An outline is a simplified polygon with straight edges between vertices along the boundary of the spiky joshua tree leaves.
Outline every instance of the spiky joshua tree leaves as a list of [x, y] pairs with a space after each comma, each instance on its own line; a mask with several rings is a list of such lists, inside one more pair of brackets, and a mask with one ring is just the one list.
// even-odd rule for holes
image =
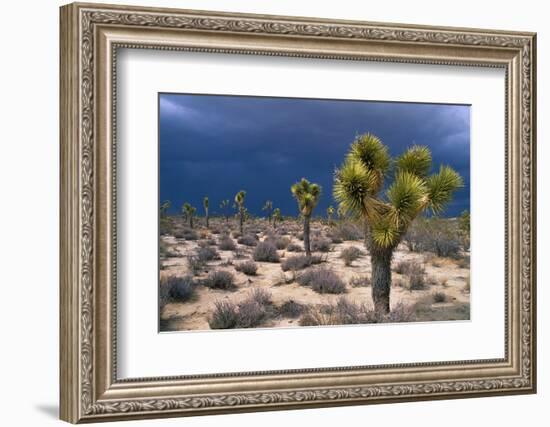
[[[431, 151], [426, 147], [416, 145], [409, 148], [399, 157], [391, 159], [387, 148], [378, 137], [367, 133], [356, 138], [340, 168], [335, 171], [333, 194], [342, 211], [364, 221], [366, 225], [366, 242], [370, 252], [372, 267], [372, 296], [376, 310], [383, 313], [390, 312], [391, 262], [394, 252], [413, 220], [424, 211], [430, 210], [435, 214], [441, 213], [452, 198], [454, 192], [464, 184], [459, 174], [450, 167], [441, 165], [437, 173], [429, 175], [432, 165]], [[394, 179], [383, 195], [380, 195], [384, 185], [384, 177], [388, 175], [391, 165]]]
[[206, 228], [209, 228], [209, 199], [206, 195], [203, 200], [203, 207], [205, 212], [205, 216]]
[[244, 205], [246, 193], [245, 191], [241, 190], [236, 194], [234, 199], [235, 203], [236, 208], [237, 207], [239, 215], [239, 229], [241, 234], [243, 234], [243, 226], [245, 218], [246, 210], [245, 206]]
[[303, 178], [301, 180], [291, 186], [291, 191], [298, 203], [300, 214], [302, 215], [304, 222], [303, 228], [304, 240], [304, 249], [306, 253], [306, 256], [311, 257], [310, 240], [310, 221], [311, 215], [319, 200], [321, 193], [321, 187], [317, 184], [309, 182], [307, 179]]
[[183, 211], [185, 217], [189, 222], [190, 229], [191, 228], [193, 228], [194, 222], [193, 223], [195, 213], [197, 208], [193, 207], [190, 203], [185, 202], [182, 207], [182, 213]]

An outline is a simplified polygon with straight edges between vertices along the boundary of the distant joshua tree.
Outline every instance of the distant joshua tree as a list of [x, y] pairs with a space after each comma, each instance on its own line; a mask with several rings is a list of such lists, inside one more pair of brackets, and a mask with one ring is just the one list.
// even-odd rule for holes
[[461, 214], [459, 218], [459, 227], [462, 232], [464, 234], [469, 236], [470, 232], [470, 213], [468, 210], [464, 210]]
[[391, 264], [394, 250], [400, 242], [414, 219], [425, 210], [429, 209], [435, 214], [441, 213], [457, 189], [463, 185], [463, 181], [459, 174], [450, 167], [441, 165], [438, 173], [428, 175], [432, 165], [431, 151], [425, 146], [413, 146], [394, 160], [395, 168], [394, 182], [386, 189], [385, 199], [378, 195], [384, 186], [384, 177], [388, 171], [392, 162], [387, 147], [375, 136], [369, 133], [356, 137], [341, 167], [335, 171], [333, 194], [343, 211], [363, 220], [367, 229], [367, 242], [372, 262], [372, 296], [376, 311], [386, 314], [390, 311]]
[[228, 200], [222, 200], [220, 204], [220, 208], [222, 211], [225, 218], [226, 223], [228, 222], [230, 214], [229, 215], [230, 205], [230, 201]]
[[209, 228], [209, 200], [207, 196], [205, 196], [203, 200], [203, 205], [205, 213], [205, 215], [206, 227]]
[[160, 217], [163, 218], [166, 216], [168, 210], [171, 206], [171, 202], [170, 200], [166, 200], [161, 204], [160, 209]]
[[273, 227], [275, 227], [277, 222], [281, 222], [283, 218], [281, 212], [280, 208], [275, 208], [273, 212]]
[[335, 210], [333, 206], [331, 204], [327, 209], [327, 220], [329, 225], [332, 224], [332, 218], [334, 214]]
[[296, 183], [291, 186], [291, 191], [293, 195], [297, 200], [300, 212], [303, 218], [304, 249], [306, 253], [306, 256], [311, 257], [310, 240], [310, 221], [311, 215], [319, 200], [321, 193], [321, 187], [317, 184], [311, 183], [303, 177], [302, 180]]
[[244, 205], [246, 193], [245, 191], [241, 190], [236, 194], [234, 199], [236, 208], [237, 208], [239, 216], [239, 230], [242, 235], [243, 232], [243, 226], [245, 218], [246, 209]]
[[185, 217], [189, 222], [190, 229], [191, 227], [192, 229], [194, 225], [193, 218], [194, 220], [194, 215], [197, 209], [190, 204], [186, 202], [183, 206], [182, 210], [184, 213]]
[[271, 200], [267, 200], [264, 205], [262, 209], [264, 211], [266, 211], [266, 213], [268, 220], [268, 221], [271, 226], [273, 209], [273, 204]]

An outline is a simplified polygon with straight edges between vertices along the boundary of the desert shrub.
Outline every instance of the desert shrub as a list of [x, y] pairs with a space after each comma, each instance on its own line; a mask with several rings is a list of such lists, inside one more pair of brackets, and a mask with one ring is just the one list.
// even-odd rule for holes
[[168, 286], [170, 290], [169, 294], [172, 300], [177, 301], [186, 301], [190, 299], [194, 293], [195, 287], [192, 276], [177, 277], [175, 276], [168, 276], [164, 281], [164, 286]]
[[246, 252], [242, 249], [240, 247], [236, 247], [233, 251], [233, 255], [235, 259], [242, 259], [246, 258]]
[[303, 241], [304, 237], [304, 236], [303, 232], [299, 232], [295, 235], [297, 239]]
[[443, 292], [434, 292], [432, 295], [432, 296], [434, 303], [442, 303], [447, 301], [447, 295]]
[[302, 326], [311, 326], [332, 325], [355, 324], [393, 322], [409, 322], [415, 320], [413, 307], [397, 304], [390, 313], [386, 314], [377, 313], [370, 307], [364, 304], [358, 304], [351, 302], [342, 296], [335, 304], [327, 304], [316, 307], [309, 307], [300, 318], [299, 323]]
[[301, 270], [310, 266], [314, 264], [318, 264], [322, 261], [321, 257], [313, 255], [309, 257], [305, 255], [295, 255], [297, 256], [292, 256], [284, 259], [281, 264], [282, 271], [290, 271], [288, 270], [294, 271]]
[[204, 262], [221, 259], [220, 258], [220, 256], [216, 248], [209, 246], [202, 246], [197, 249], [196, 254], [197, 258], [202, 261]]
[[463, 256], [465, 257], [458, 258], [456, 263], [459, 268], [469, 268], [470, 266], [470, 256]]
[[346, 266], [350, 266], [354, 260], [355, 260], [364, 255], [363, 251], [358, 248], [354, 246], [350, 246], [343, 249], [340, 254], [340, 258], [343, 259]]
[[253, 255], [253, 260], [261, 262], [279, 262], [280, 259], [275, 246], [272, 242], [264, 241], [258, 244], [254, 250]]
[[226, 329], [233, 328], [237, 326], [238, 318], [237, 306], [229, 301], [217, 301], [214, 303], [215, 307], [213, 313], [209, 321], [209, 325], [211, 329]]
[[328, 239], [319, 237], [317, 238], [312, 239], [311, 244], [311, 249], [312, 251], [323, 252], [329, 252], [331, 248], [331, 241]]
[[302, 245], [297, 244], [293, 243], [291, 243], [287, 246], [286, 250], [290, 252], [303, 252], [303, 248]]
[[216, 270], [210, 272], [207, 277], [203, 282], [204, 286], [211, 288], [227, 290], [233, 289], [235, 287], [233, 274], [231, 272], [223, 270]]
[[169, 218], [161, 218], [160, 221], [159, 228], [160, 235], [168, 235], [173, 233], [173, 223], [171, 219]]
[[177, 239], [184, 239], [184, 235], [183, 231], [178, 229], [173, 232], [173, 236]]
[[256, 246], [258, 243], [258, 238], [254, 235], [250, 234], [246, 234], [246, 235], [239, 237], [237, 240], [238, 243], [247, 246]]
[[159, 308], [162, 309], [167, 303], [175, 301], [178, 302], [184, 302], [189, 300], [194, 295], [195, 289], [195, 285], [191, 276], [178, 277], [176, 276], [169, 276], [167, 277], [162, 277], [160, 281], [159, 290]]
[[335, 244], [339, 244], [343, 243], [343, 239], [341, 237], [334, 235], [330, 234], [328, 237], [330, 238], [332, 243]]
[[236, 327], [243, 328], [251, 328], [259, 326], [266, 317], [266, 311], [263, 305], [252, 299], [248, 299], [238, 304], [238, 319]]
[[412, 290], [421, 290], [425, 289], [426, 286], [425, 275], [424, 273], [414, 272], [409, 275], [409, 289]]
[[413, 261], [399, 261], [394, 268], [395, 272], [403, 275], [424, 274], [425, 272], [424, 268], [419, 262]]
[[235, 269], [238, 271], [243, 273], [247, 275], [255, 275], [257, 271], [257, 267], [258, 268], [256, 263], [250, 260], [249, 260], [235, 265]]
[[266, 305], [271, 304], [271, 300], [272, 296], [270, 292], [264, 289], [260, 288], [254, 288], [250, 293], [248, 298], [257, 302], [262, 305]]
[[329, 293], [333, 294], [344, 293], [346, 289], [344, 282], [333, 271], [326, 268], [317, 267], [313, 269], [306, 271], [297, 278], [298, 283], [303, 286], [308, 286], [315, 291], [319, 293]]
[[185, 240], [192, 241], [198, 240], [199, 237], [197, 232], [195, 230], [188, 228], [186, 228], [182, 230], [182, 236]]
[[277, 249], [281, 250], [287, 248], [290, 242], [290, 240], [288, 237], [280, 236], [273, 239], [273, 243], [274, 243]]
[[371, 286], [371, 277], [367, 275], [364, 275], [360, 276], [355, 276], [351, 278], [349, 282], [350, 286], [355, 287], [366, 287]]
[[353, 241], [362, 240], [364, 237], [364, 231], [356, 224], [352, 222], [342, 222], [335, 227], [330, 234], [330, 237], [337, 240], [337, 241], [333, 243], [338, 243], [339, 240], [348, 241]]
[[161, 240], [159, 246], [159, 253], [160, 257], [165, 258], [175, 257], [179, 257], [182, 255], [167, 244], [167, 243]]
[[193, 275], [197, 275], [202, 269], [205, 265], [205, 264], [206, 263], [197, 256], [189, 256], [187, 259], [187, 264], [189, 269]]
[[427, 251], [432, 252], [441, 257], [458, 257], [462, 243], [460, 236], [461, 234], [456, 221], [450, 219], [440, 218], [419, 218], [412, 223], [403, 240], [411, 251]]
[[209, 322], [211, 329], [217, 329], [242, 328], [250, 328], [258, 326], [270, 316], [270, 311], [268, 307], [271, 303], [271, 294], [263, 289], [257, 288], [250, 292], [246, 299], [237, 304], [229, 302], [216, 302], [214, 312]]
[[286, 300], [279, 308], [279, 314], [283, 317], [292, 318], [296, 318], [300, 316], [305, 310], [305, 306], [293, 300]]
[[233, 231], [231, 234], [233, 238], [237, 239], [237, 238], [241, 237], [241, 233], [238, 231]]
[[236, 248], [236, 244], [234, 242], [232, 238], [226, 235], [222, 237], [219, 241], [218, 248], [221, 250], [233, 250]]
[[459, 239], [453, 236], [438, 236], [438, 238], [434, 239], [433, 246], [433, 250], [438, 256], [443, 257], [457, 257], [459, 254], [461, 246], [461, 243]]
[[214, 226], [213, 228], [211, 225], [210, 231], [212, 234], [217, 235], [221, 233], [221, 229], [217, 227]]

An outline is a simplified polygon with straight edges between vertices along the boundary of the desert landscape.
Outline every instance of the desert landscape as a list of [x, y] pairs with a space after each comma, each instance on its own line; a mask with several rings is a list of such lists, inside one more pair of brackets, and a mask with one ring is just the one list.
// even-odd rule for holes
[[189, 218], [164, 215], [161, 220], [160, 255], [160, 331], [169, 331], [267, 327], [290, 327], [395, 322], [465, 320], [470, 316], [470, 280], [468, 236], [469, 216], [465, 214], [459, 219], [425, 218], [417, 219], [396, 249], [391, 264], [391, 311], [383, 316], [374, 310], [371, 285], [371, 262], [360, 223], [348, 219], [316, 218], [311, 221], [311, 258], [304, 254], [303, 227], [300, 218], [250, 218], [245, 222], [242, 235], [239, 230], [239, 220], [236, 216], [210, 218], [208, 229], [205, 218], [194, 218], [193, 229], [189, 225]]
[[212, 95], [164, 94], [160, 101], [159, 331], [327, 326], [382, 323], [466, 320], [470, 318], [470, 276], [469, 107], [463, 105]]

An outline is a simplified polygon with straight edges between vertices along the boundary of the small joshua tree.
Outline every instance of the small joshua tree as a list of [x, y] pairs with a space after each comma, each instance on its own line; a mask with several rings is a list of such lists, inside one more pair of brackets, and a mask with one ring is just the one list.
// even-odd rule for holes
[[332, 218], [334, 214], [335, 211], [333, 206], [331, 204], [327, 209], [327, 219], [329, 226], [332, 222]]
[[230, 204], [229, 200], [222, 200], [220, 204], [220, 208], [222, 211], [225, 218], [226, 223], [228, 222], [230, 214], [229, 215], [230, 208]]
[[209, 228], [209, 200], [207, 196], [205, 196], [203, 200], [203, 205], [205, 213], [205, 215], [206, 227]]
[[186, 202], [183, 206], [182, 210], [184, 213], [185, 217], [189, 222], [190, 229], [191, 228], [193, 228], [194, 222], [193, 224], [194, 215], [197, 209], [190, 204]]
[[299, 210], [303, 218], [304, 249], [306, 253], [306, 256], [311, 257], [310, 238], [310, 221], [311, 215], [319, 200], [321, 193], [321, 187], [317, 184], [311, 183], [303, 177], [302, 180], [291, 186], [291, 192], [298, 202]]
[[266, 213], [268, 220], [269, 224], [271, 225], [272, 220], [273, 204], [271, 200], [267, 200], [264, 205], [262, 209], [264, 211], [266, 211]]
[[275, 227], [277, 222], [281, 222], [282, 220], [282, 216], [280, 208], [275, 208], [273, 212], [273, 227]]
[[384, 185], [384, 176], [388, 173], [392, 160], [385, 145], [373, 134], [365, 134], [357, 137], [351, 146], [348, 154], [340, 168], [335, 171], [333, 193], [343, 211], [362, 219], [366, 225], [366, 240], [371, 257], [372, 269], [372, 296], [376, 311], [387, 314], [390, 310], [391, 263], [394, 252], [413, 220], [421, 213], [429, 209], [435, 214], [441, 213], [457, 189], [464, 184], [460, 175], [450, 167], [441, 165], [437, 173], [429, 175], [432, 165], [431, 151], [425, 146], [413, 146], [394, 160], [394, 180], [385, 192], [385, 198], [379, 195]]
[[234, 199], [235, 201], [235, 205], [238, 211], [239, 217], [239, 230], [242, 235], [243, 233], [243, 226], [245, 218], [246, 210], [245, 206], [244, 205], [246, 193], [245, 191], [241, 190], [236, 194]]
[[168, 210], [171, 206], [171, 204], [170, 200], [166, 200], [161, 204], [160, 209], [160, 217], [163, 218], [166, 216]]

